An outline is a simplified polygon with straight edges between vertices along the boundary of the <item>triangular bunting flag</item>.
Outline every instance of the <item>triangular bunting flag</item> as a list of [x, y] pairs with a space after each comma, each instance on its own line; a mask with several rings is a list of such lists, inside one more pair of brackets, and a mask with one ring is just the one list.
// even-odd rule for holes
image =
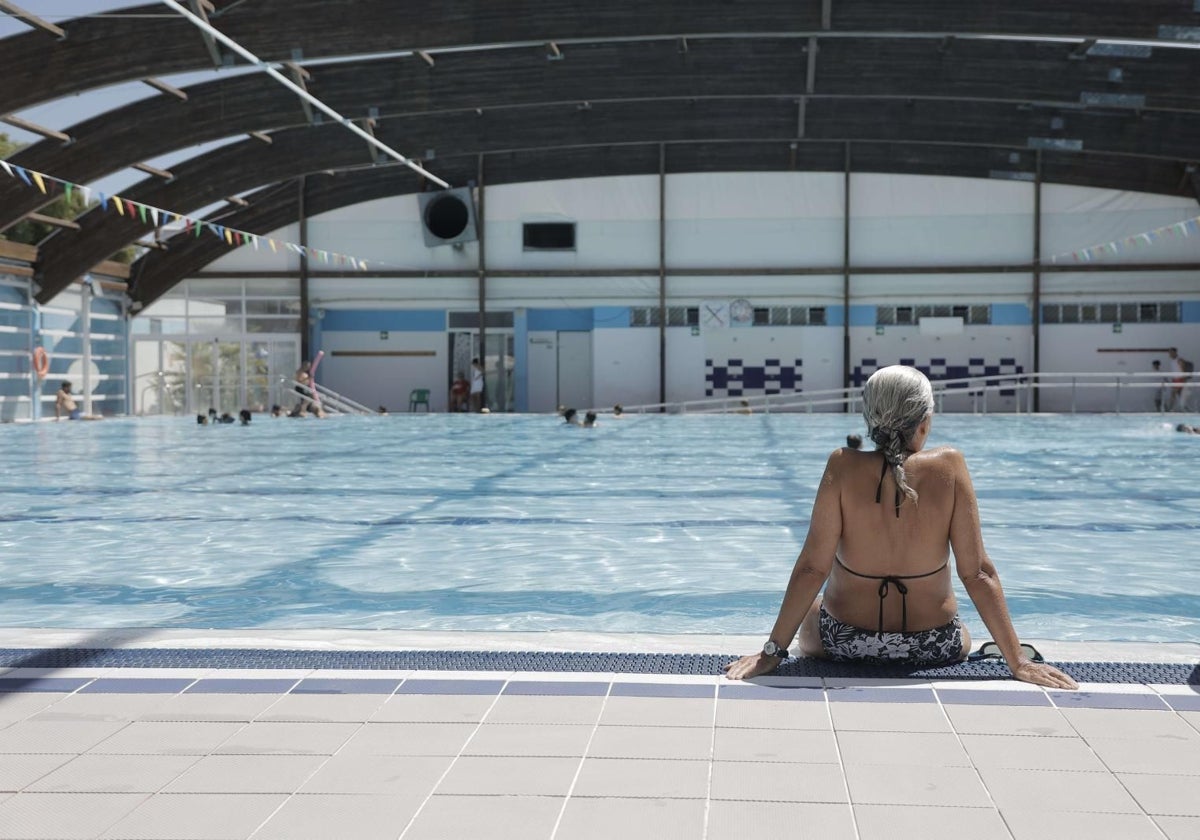
[[48, 192], [44, 181], [42, 175], [38, 172], [30, 170], [32, 176], [38, 188], [44, 195]]
[[13, 169], [21, 180], [28, 186], [33, 186], [33, 185], [26, 172], [27, 171], [18, 166], [13, 166]]
[[5, 160], [0, 160], [0, 166], [11, 178], [14, 174], [13, 171], [9, 164]]

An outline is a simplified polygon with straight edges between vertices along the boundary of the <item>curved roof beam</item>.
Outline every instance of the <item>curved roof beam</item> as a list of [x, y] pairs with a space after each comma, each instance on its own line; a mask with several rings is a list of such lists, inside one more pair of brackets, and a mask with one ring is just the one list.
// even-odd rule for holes
[[[1012, 37], [1151, 42], [1176, 47], [1187, 39], [1168, 28], [1189, 29], [1197, 25], [1192, 0], [1140, 0], [1136, 2], [1099, 4], [1089, 0], [1060, 0], [1048, 8], [1044, 0], [1015, 0], [991, 6], [946, 0], [929, 0], [918, 5], [879, 0], [828, 3], [828, 18], [819, 3], [742, 3], [732, 10], [727, 0], [611, 0], [602, 4], [589, 0], [444, 0], [433, 10], [428, 3], [409, 0], [356, 0], [350, 15], [343, 5], [321, 0], [219, 0], [210, 19], [218, 29], [264, 60], [277, 62], [401, 51], [422, 52], [435, 58], [439, 50], [513, 44], [566, 44], [607, 40], [792, 34], [798, 37], [867, 34], [890, 36]], [[41, 102], [124, 81], [211, 68], [213, 59], [203, 37], [188, 20], [170, 15], [150, 19], [83, 17], [62, 23], [67, 38], [51, 42], [39, 31], [0, 40], [7, 72], [0, 80], [0, 113], [11, 113]], [[162, 15], [166, 6], [153, 4], [128, 11]]]
[[[1043, 103], [1042, 108], [1080, 108], [1087, 99], [1125, 103], [1125, 111], [1200, 110], [1200, 87], [1179, 84], [1179, 79], [1200, 76], [1200, 51], [1180, 52], [1123, 71], [1121, 59], [1071, 60], [1062, 44], [981, 41], [942, 50], [940, 40], [846, 39], [819, 42], [820, 63], [811, 93], [806, 92], [806, 45], [790, 39], [691, 41], [685, 54], [675, 42], [590, 45], [573, 49], [566, 61], [547, 63], [546, 50], [456, 53], [439, 60], [437, 72], [407, 58], [320, 66], [310, 82], [312, 91], [346, 114], [383, 117], [578, 101], [599, 102], [635, 98], [780, 97], [819, 100], [831, 97], [895, 97]], [[170, 95], [141, 100], [68, 128], [70, 146], [49, 139], [24, 149], [10, 160], [19, 165], [82, 184], [132, 165], [184, 147], [251, 132], [262, 132], [305, 124], [304, 113], [293, 95], [264, 76], [253, 74], [188, 87], [186, 101]], [[52, 200], [15, 182], [0, 181], [0, 230]], [[1137, 90], [1132, 99], [1119, 99], [1125, 89]], [[1112, 83], [1114, 69], [1129, 83]]]
[[[658, 174], [660, 146], [656, 144], [545, 149], [489, 156], [485, 163], [485, 182], [492, 185], [549, 179]], [[851, 146], [850, 162], [853, 171], [953, 175], [983, 178], [1002, 170], [1033, 181], [1038, 156], [1023, 153], [1014, 165], [1009, 152], [984, 148], [884, 143], [856, 143]], [[845, 143], [806, 143], [794, 148], [786, 141], [752, 143], [684, 144], [670, 147], [665, 158], [667, 173], [747, 171], [841, 170], [847, 160]], [[130, 295], [139, 304], [148, 305], [179, 283], [235, 249], [213, 236], [180, 233], [168, 240], [167, 250], [148, 252], [132, 265]], [[1107, 171], [1115, 188], [1124, 188], [1120, 179], [1127, 176], [1131, 183], [1154, 183], [1162, 193], [1178, 191], [1179, 168], [1168, 162], [1089, 154], [1039, 153], [1045, 179], [1059, 183], [1086, 185]], [[310, 217], [374, 199], [408, 195], [422, 190], [418, 178], [397, 167], [307, 177], [304, 207]], [[227, 226], [264, 235], [294, 222], [300, 215], [299, 184], [295, 180], [248, 195], [249, 205], [221, 219]], [[475, 176], [478, 164], [475, 157], [438, 159], [443, 172], [461, 182]], [[313, 273], [361, 276], [361, 271], [316, 269]], [[391, 266], [367, 272], [380, 275], [398, 275], [406, 272]]]
[[[508, 109], [380, 120], [375, 130], [385, 137], [406, 137], [420, 148], [435, 149], [440, 158], [562, 147], [656, 143], [796, 141], [797, 106], [788, 100], [727, 100], [607, 103], [581, 110], [577, 105]], [[937, 100], [914, 101], [821, 100], [807, 105], [805, 141], [867, 141], [1006, 149], [1011, 154], [1029, 153], [1030, 138], [1045, 138], [1045, 149], [1081, 150], [1143, 158], [1188, 159], [1200, 156], [1200, 114], [1163, 113], [1150, 127], [1130, 114], [1075, 113], [1052, 131], [1044, 114], [1003, 103], [967, 103]], [[151, 178], [122, 193], [124, 198], [184, 214], [251, 187], [287, 180], [309, 172], [371, 164], [365, 146], [346, 142], [339, 125], [326, 125], [275, 132], [270, 146], [251, 139], [225, 147], [175, 167], [176, 178], [169, 182]], [[38, 269], [39, 300], [47, 301], [82, 273], [147, 231], [137, 220], [95, 208], [76, 218], [80, 230], [58, 230], [43, 242]]]

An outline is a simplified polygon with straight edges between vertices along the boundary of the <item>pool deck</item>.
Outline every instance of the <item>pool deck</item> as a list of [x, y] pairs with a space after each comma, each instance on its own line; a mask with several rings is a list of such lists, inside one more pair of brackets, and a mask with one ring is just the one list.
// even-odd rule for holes
[[[971, 840], [1050, 838], [1200, 840], [1200, 684], [1085, 683], [1079, 693], [1050, 691], [1005, 680], [770, 677], [737, 684], [715, 675], [562, 671], [392, 670], [210, 668], [11, 668], [0, 668], [0, 838], [332, 838], [661, 839], [773, 838]], [[0, 629], [2, 649], [403, 651], [501, 651], [734, 654], [758, 649], [759, 637], [615, 636], [562, 633], [463, 634], [368, 631], [100, 631]], [[1200, 664], [1200, 644], [1090, 644], [1034, 641], [1049, 660]]]

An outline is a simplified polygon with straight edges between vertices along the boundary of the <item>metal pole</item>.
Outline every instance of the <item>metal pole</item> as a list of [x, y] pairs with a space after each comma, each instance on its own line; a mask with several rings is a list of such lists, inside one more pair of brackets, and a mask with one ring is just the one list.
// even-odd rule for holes
[[843, 387], [850, 389], [851, 352], [849, 324], [850, 292], [851, 225], [851, 144], [847, 142], [844, 149], [844, 204], [843, 229]]
[[659, 211], [658, 215], [659, 251], [659, 271], [658, 294], [660, 315], [659, 320], [659, 401], [664, 404], [662, 411], [666, 412], [666, 327], [667, 321], [666, 294], [666, 254], [665, 231], [665, 185], [666, 147], [664, 143], [659, 145]]
[[[480, 408], [488, 405], [488, 393], [486, 375], [486, 358], [487, 354], [486, 339], [486, 291], [487, 281], [484, 214], [485, 206], [484, 155], [480, 154], [477, 159], [477, 189], [478, 193], [476, 227], [477, 231], [478, 279], [477, 287], [478, 299], [479, 342], [479, 357], [480, 365], [484, 372], [484, 383], [480, 401]], [[497, 370], [503, 370], [504, 360], [497, 358]]]
[[269, 64], [259, 58], [203, 19], [182, 6], [175, 0], [162, 0], [163, 3], [176, 11], [204, 32], [261, 70], [305, 101], [309, 103], [364, 140], [371, 146], [383, 152], [443, 188], [449, 188], [449, 184], [377, 139], [370, 133], [326, 104], [292, 81]]
[[[1034, 210], [1032, 296], [1033, 370], [1036, 373], [1040, 372], [1041, 306], [1041, 269], [1042, 163], [1041, 150], [1035, 150], [1036, 159], [1034, 189]], [[1037, 411], [1040, 407], [1039, 395], [1034, 391], [1033, 398], [1033, 410]]]
[[92, 400], [91, 365], [91, 309], [93, 292], [91, 275], [85, 275], [82, 286], [81, 295], [82, 362], [83, 413], [89, 416], [93, 414]]
[[311, 348], [310, 305], [309, 289], [310, 281], [308, 258], [308, 223], [306, 201], [307, 176], [301, 175], [298, 181], [298, 234], [302, 250], [299, 256], [299, 279], [301, 338], [301, 359], [309, 359]]

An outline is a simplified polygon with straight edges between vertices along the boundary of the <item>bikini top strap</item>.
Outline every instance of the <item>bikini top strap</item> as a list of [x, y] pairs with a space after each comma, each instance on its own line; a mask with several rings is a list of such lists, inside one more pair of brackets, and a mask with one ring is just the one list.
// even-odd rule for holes
[[[888, 469], [889, 465], [885, 457], [875, 496], [875, 502], [881, 505], [881, 499], [882, 483]], [[895, 491], [895, 507], [896, 517], [900, 518], [900, 509], [902, 498], [898, 484]]]
[[872, 575], [860, 573], [848, 567], [835, 555], [835, 562], [843, 569], [851, 574], [862, 578], [879, 580], [880, 584], [877, 591], [880, 600], [879, 604], [878, 625], [877, 634], [883, 634], [884, 614], [884, 602], [890, 591], [891, 586], [895, 586], [901, 595], [902, 605], [902, 627], [901, 632], [907, 632], [907, 597], [908, 589], [903, 581], [928, 577], [939, 573], [948, 566], [948, 558], [936, 569], [925, 573], [910, 575]]

